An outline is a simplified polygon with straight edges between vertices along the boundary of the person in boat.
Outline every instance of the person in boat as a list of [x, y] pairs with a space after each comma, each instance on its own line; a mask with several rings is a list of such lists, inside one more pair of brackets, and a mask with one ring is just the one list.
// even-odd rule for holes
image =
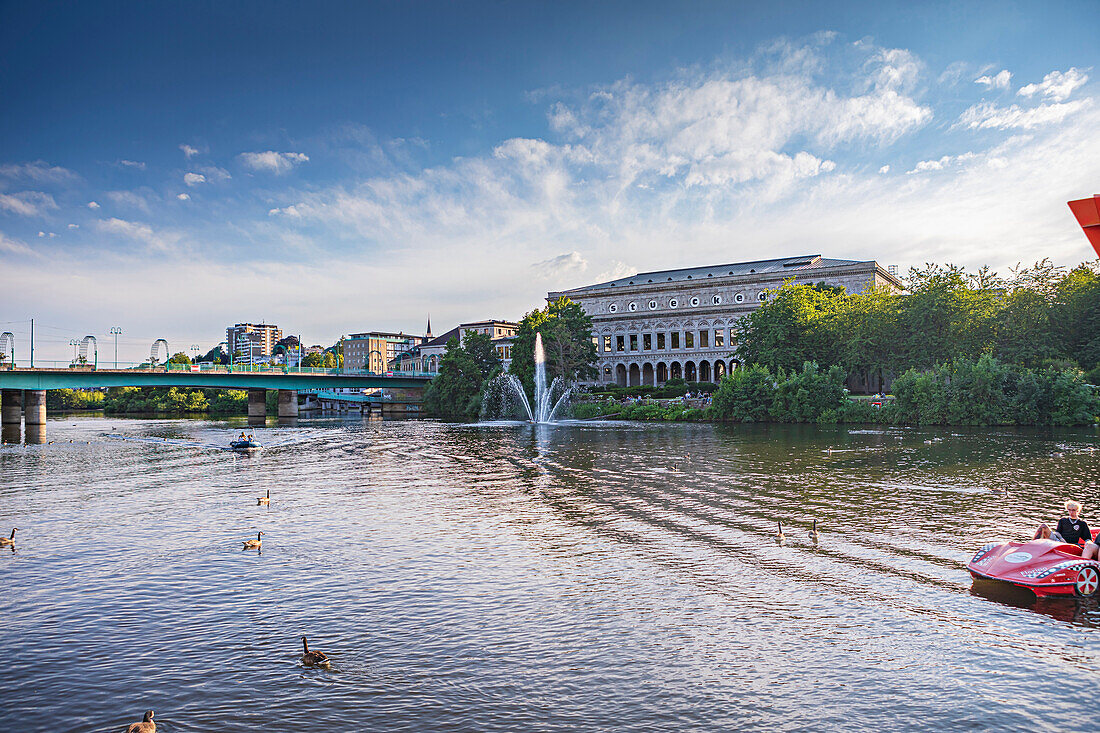
[[247, 440], [250, 444], [255, 442], [254, 440], [254, 436], [251, 434], [249, 434], [247, 438]]
[[1053, 531], [1045, 523], [1040, 525], [1033, 539], [1049, 539], [1078, 545], [1083, 541], [1091, 544], [1092, 533], [1087, 523], [1080, 515], [1082, 506], [1079, 502], [1072, 500], [1067, 500], [1064, 505], [1067, 516], [1061, 518]]
[[238, 442], [242, 442], [246, 440], [247, 439], [245, 433], [242, 431], [237, 440]]

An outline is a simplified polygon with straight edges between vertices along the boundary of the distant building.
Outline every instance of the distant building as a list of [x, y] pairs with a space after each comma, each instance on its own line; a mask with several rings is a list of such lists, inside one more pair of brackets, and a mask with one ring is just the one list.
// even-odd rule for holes
[[398, 355], [423, 342], [424, 337], [409, 334], [384, 332], [353, 333], [343, 340], [343, 371], [367, 371], [379, 373], [387, 371], [390, 364]]
[[430, 339], [398, 355], [392, 366], [394, 371], [438, 372], [439, 363], [446, 350], [446, 344], [452, 338], [458, 338], [461, 344], [465, 344], [466, 334], [471, 331], [489, 336], [506, 371], [511, 363], [511, 351], [518, 324], [502, 320], [486, 320], [461, 324], [438, 337]]
[[736, 328], [738, 321], [766, 300], [768, 290], [778, 289], [787, 279], [799, 284], [825, 283], [855, 294], [876, 286], [902, 290], [901, 280], [874, 261], [859, 261], [823, 258], [821, 254], [637, 274], [602, 283], [548, 294], [548, 302], [564, 296], [580, 305], [593, 321], [593, 338], [597, 351], [598, 382], [623, 385], [662, 384], [673, 377], [693, 381], [715, 381], [736, 366]]
[[281, 329], [272, 324], [262, 324], [240, 323], [226, 329], [226, 341], [229, 355], [234, 363], [257, 363], [267, 360], [271, 355], [277, 342], [283, 338]]

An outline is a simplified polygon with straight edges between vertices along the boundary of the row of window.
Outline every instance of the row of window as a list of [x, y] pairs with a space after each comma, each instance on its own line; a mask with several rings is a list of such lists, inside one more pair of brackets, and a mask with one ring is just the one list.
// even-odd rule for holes
[[[687, 301], [689, 307], [699, 307], [702, 301], [698, 296], [692, 296]], [[668, 298], [667, 307], [673, 309], [680, 307], [681, 303], [679, 298]], [[632, 301], [626, 304], [626, 311], [635, 312], [639, 310], [640, 306], [638, 302]], [[710, 299], [711, 305], [721, 305], [723, 301], [723, 295], [715, 294]], [[742, 293], [737, 293], [732, 300], [738, 304], [744, 302], [746, 296]], [[613, 303], [608, 305], [608, 313], [619, 313], [619, 304]], [[648, 303], [649, 310], [656, 310], [659, 304], [657, 299], [650, 299]], [[763, 301], [767, 299], [767, 291], [759, 291], [756, 296], [757, 301]]]
[[[597, 350], [607, 353], [646, 351], [658, 351], [700, 348], [726, 348], [727, 339], [727, 329], [706, 329], [698, 331], [670, 332], [671, 333], [607, 335], [592, 338]], [[732, 347], [734, 340], [731, 333], [728, 342]]]

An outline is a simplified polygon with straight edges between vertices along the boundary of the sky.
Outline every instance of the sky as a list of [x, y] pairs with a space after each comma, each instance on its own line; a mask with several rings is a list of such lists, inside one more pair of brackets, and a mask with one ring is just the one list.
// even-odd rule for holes
[[638, 272], [807, 254], [910, 266], [933, 262], [1008, 270], [1046, 258], [1070, 267], [1095, 257], [1065, 202], [1100, 192], [1100, 3], [1094, 2], [633, 2], [418, 2], [71, 2], [0, 2], [0, 330], [16, 334], [16, 361], [25, 359], [31, 318], [35, 318], [35, 361], [72, 358], [71, 340], [96, 335], [102, 360], [114, 358], [108, 328], [120, 326], [119, 360], [140, 362], [158, 337], [174, 351], [209, 350], [237, 321], [274, 323], [310, 344], [331, 344], [343, 334], [373, 330], [422, 332], [429, 313], [437, 335], [463, 321], [518, 318], [543, 304], [548, 293]]

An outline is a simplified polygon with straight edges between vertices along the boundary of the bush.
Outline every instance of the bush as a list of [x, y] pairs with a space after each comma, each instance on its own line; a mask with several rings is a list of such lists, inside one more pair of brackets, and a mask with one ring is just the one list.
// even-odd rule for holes
[[776, 386], [775, 379], [767, 367], [756, 365], [750, 367], [736, 370], [724, 378], [713, 397], [713, 411], [718, 419], [744, 422], [765, 421], [769, 419]]

